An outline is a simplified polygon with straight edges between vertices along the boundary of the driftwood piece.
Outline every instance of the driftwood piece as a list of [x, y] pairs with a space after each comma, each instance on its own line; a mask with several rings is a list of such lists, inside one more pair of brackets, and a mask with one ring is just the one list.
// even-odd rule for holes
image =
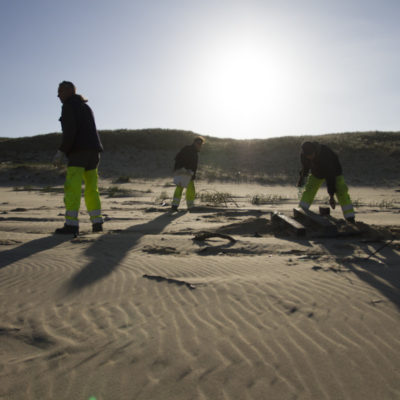
[[306, 228], [299, 222], [294, 219], [283, 214], [275, 211], [272, 215], [271, 220], [274, 224], [281, 224], [285, 226], [286, 227], [288, 227], [296, 233], [296, 235], [300, 236], [304, 236], [306, 233]]
[[317, 214], [309, 210], [305, 210], [299, 207], [293, 209], [294, 218], [299, 221], [306, 224], [312, 224], [315, 226], [317, 226], [324, 231], [325, 234], [333, 235], [337, 235], [338, 233], [336, 225], [326, 217]]
[[177, 280], [177, 279], [162, 277], [164, 276], [150, 275], [145, 274], [141, 277], [145, 278], [158, 281], [158, 282], [165, 281], [169, 283], [173, 283], [179, 285], [184, 285], [188, 287], [188, 288], [192, 290], [196, 289], [196, 285], [190, 283], [185, 281]]
[[235, 239], [229, 235], [223, 234], [222, 233], [210, 232], [204, 231], [206, 232], [201, 232], [195, 235], [195, 236], [193, 239], [193, 240], [198, 241], [203, 241], [209, 238], [216, 237], [218, 237], [229, 240], [232, 243], [236, 243], [236, 239]]
[[326, 218], [315, 213], [309, 210], [305, 210], [299, 207], [293, 209], [293, 213], [296, 220], [299, 220], [310, 223], [313, 223], [320, 226], [321, 227], [328, 228], [334, 226], [333, 223]]

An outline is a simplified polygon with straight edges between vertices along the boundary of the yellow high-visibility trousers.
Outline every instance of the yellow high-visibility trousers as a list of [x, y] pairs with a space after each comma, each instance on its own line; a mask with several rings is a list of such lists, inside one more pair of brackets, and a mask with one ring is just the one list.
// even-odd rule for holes
[[[187, 208], [189, 209], [193, 207], [194, 206], [194, 202], [196, 195], [194, 182], [195, 181], [191, 180], [188, 185], [186, 189], [186, 198]], [[183, 191], [183, 187], [177, 184], [173, 197], [172, 205], [178, 207], [180, 203], [182, 196]]]
[[[335, 193], [338, 201], [342, 209], [343, 214], [346, 219], [355, 217], [354, 208], [350, 197], [348, 192], [348, 188], [342, 175], [336, 177], [336, 191]], [[311, 174], [308, 178], [305, 187], [305, 189], [302, 195], [299, 206], [305, 209], [309, 209], [313, 201], [318, 190], [322, 184], [326, 180], [317, 178]]]
[[102, 223], [103, 221], [101, 213], [101, 203], [98, 188], [98, 169], [86, 170], [82, 167], [76, 167], [72, 166], [67, 168], [67, 173], [64, 188], [64, 202], [66, 209], [65, 219], [67, 225], [79, 226], [79, 221], [78, 216], [79, 212], [82, 192], [82, 182], [84, 181], [85, 185], [84, 196], [86, 207], [92, 223]]

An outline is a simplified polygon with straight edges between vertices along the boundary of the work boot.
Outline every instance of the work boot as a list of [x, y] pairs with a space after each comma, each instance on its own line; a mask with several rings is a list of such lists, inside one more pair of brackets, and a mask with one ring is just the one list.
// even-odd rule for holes
[[171, 206], [171, 211], [173, 212], [178, 211], [178, 206], [174, 205]]
[[355, 218], [353, 217], [348, 217], [350, 218], [346, 218], [346, 222], [350, 223], [351, 224], [355, 224]]
[[78, 226], [63, 224], [65, 225], [61, 228], [57, 228], [54, 233], [57, 234], [68, 234], [79, 235], [79, 228]]
[[93, 233], [98, 232], [102, 232], [103, 230], [102, 223], [93, 223], [92, 226], [92, 231]]

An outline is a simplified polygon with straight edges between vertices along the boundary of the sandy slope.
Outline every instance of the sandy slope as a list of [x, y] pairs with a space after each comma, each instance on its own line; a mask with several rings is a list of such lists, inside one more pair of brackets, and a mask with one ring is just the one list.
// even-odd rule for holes
[[[124, 186], [135, 191], [135, 196], [122, 198], [102, 198], [107, 221], [104, 234], [92, 234], [84, 208], [81, 217], [81, 235], [77, 238], [52, 236], [51, 232], [63, 223], [62, 195], [0, 188], [0, 399], [339, 399], [400, 399], [400, 232], [400, 193], [392, 189], [353, 189], [352, 196], [369, 204], [358, 209], [360, 235], [336, 238], [322, 237], [311, 229], [305, 238], [274, 230], [269, 213], [275, 209], [290, 214], [297, 201], [297, 192], [294, 188], [199, 184], [198, 191], [216, 189], [234, 194], [238, 208], [232, 202], [227, 209], [201, 208], [198, 212], [170, 214], [155, 200], [163, 191], [172, 196], [172, 189], [161, 182], [137, 182]], [[254, 194], [277, 194], [283, 200], [273, 205], [253, 206], [247, 198]], [[236, 242], [217, 237], [201, 242], [192, 239], [201, 230], [221, 232], [230, 235]], [[391, 207], [379, 207], [386, 198]], [[373, 256], [368, 257], [386, 243], [390, 243]], [[334, 210], [333, 217], [340, 218], [340, 210]]]

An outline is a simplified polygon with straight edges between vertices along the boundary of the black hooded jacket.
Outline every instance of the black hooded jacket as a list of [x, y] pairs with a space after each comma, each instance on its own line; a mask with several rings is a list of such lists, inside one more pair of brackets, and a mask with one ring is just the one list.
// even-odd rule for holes
[[104, 150], [97, 131], [92, 110], [86, 103], [82, 96], [74, 94], [63, 103], [60, 120], [62, 128], [62, 142], [59, 150], [63, 152], [67, 155], [72, 152], [84, 150], [92, 150], [100, 152]]
[[194, 172], [193, 179], [195, 179], [198, 163], [198, 152], [194, 144], [188, 145], [182, 148], [175, 157], [175, 161], [174, 170], [177, 170], [183, 168], [188, 169]]
[[303, 152], [301, 154], [301, 158], [302, 168], [299, 175], [303, 178], [307, 176], [310, 170], [312, 174], [317, 178], [326, 180], [327, 188], [329, 195], [333, 195], [336, 190], [336, 177], [342, 175], [342, 168], [337, 155], [328, 146], [315, 143], [316, 147], [316, 154], [314, 159], [310, 160], [306, 158]]

